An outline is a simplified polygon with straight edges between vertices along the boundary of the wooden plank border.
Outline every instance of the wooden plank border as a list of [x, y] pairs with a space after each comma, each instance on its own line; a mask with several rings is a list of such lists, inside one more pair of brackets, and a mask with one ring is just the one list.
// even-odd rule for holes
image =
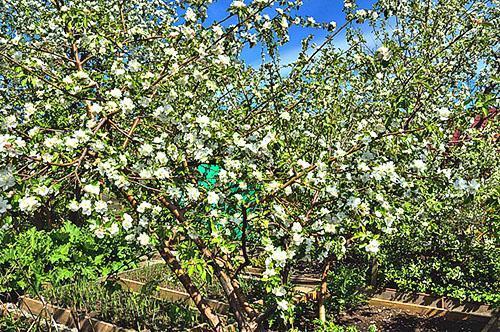
[[416, 293], [412, 294], [400, 292], [395, 289], [386, 288], [376, 292], [370, 291], [367, 293], [371, 296], [368, 303], [375, 305], [394, 307], [410, 310], [410, 311], [429, 316], [442, 316], [451, 320], [478, 319], [482, 320], [498, 316], [498, 311], [491, 306], [482, 304], [468, 303], [464, 303], [444, 297], [436, 297], [423, 293]]
[[[34, 316], [41, 316], [52, 317], [54, 321], [69, 328], [77, 328], [79, 332], [138, 332], [135, 330], [122, 328], [113, 324], [97, 320], [87, 316], [76, 319], [74, 314], [68, 309], [63, 308], [50, 304], [45, 304], [41, 301], [24, 296], [20, 298], [20, 310], [21, 310]], [[209, 324], [204, 323], [186, 330], [190, 332], [205, 332], [211, 330], [208, 325]], [[237, 324], [232, 324], [223, 328], [223, 332], [237, 332]]]
[[80, 317], [76, 317], [72, 310], [66, 309], [34, 299], [24, 296], [20, 297], [20, 309], [35, 316], [40, 316], [51, 317], [58, 323], [66, 326], [70, 328], [77, 328], [79, 332], [131, 332], [136, 330], [122, 328], [107, 322], [103, 322], [87, 316]]

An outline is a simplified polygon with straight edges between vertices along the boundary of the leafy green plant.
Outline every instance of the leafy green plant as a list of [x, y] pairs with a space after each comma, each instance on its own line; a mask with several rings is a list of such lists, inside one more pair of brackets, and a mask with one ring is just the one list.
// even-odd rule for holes
[[366, 294], [363, 292], [366, 285], [366, 268], [360, 265], [339, 265], [330, 271], [327, 277], [328, 285], [328, 290], [329, 296], [326, 301], [327, 313], [335, 315], [345, 310], [351, 309], [366, 302]]
[[494, 242], [484, 241], [478, 241], [475, 235], [456, 227], [450, 227], [452, 221], [445, 223], [440, 223], [438, 227], [431, 224], [427, 227], [409, 229], [394, 236], [386, 243], [381, 260], [380, 268], [382, 283], [404, 291], [423, 292], [441, 296], [445, 296], [459, 300], [491, 304], [495, 306], [500, 306], [500, 296], [498, 292], [500, 288], [500, 262], [498, 258], [500, 254], [500, 249]]
[[90, 230], [76, 226], [69, 222], [65, 222], [62, 227], [49, 231], [39, 230], [34, 227], [18, 233], [13, 230], [0, 231], [0, 292], [25, 291], [39, 291], [44, 283], [59, 283], [70, 282], [77, 277], [92, 280], [112, 272], [117, 272], [135, 266], [140, 255], [145, 252], [136, 247], [129, 244], [122, 238], [116, 237], [112, 238], [98, 239]]

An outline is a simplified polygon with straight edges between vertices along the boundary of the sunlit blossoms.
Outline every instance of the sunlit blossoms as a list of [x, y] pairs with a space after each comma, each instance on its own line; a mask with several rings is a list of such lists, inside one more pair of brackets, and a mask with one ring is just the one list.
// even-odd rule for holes
[[[129, 0], [115, 6], [105, 1], [61, 1], [19, 0], [0, 3], [0, 223], [29, 228], [37, 218], [71, 222], [89, 229], [99, 240], [120, 239], [128, 246], [157, 249], [194, 301], [203, 319], [215, 329], [225, 318], [211, 311], [190, 275], [175, 267], [194, 266], [194, 271], [206, 271], [223, 291], [241, 331], [257, 331], [270, 312], [287, 324], [293, 321], [294, 293], [290, 276], [306, 265], [315, 267], [320, 275], [327, 264], [341, 264], [351, 255], [374, 260], [383, 253], [388, 238], [423, 225], [439, 229], [442, 216], [461, 215], [476, 223], [468, 229], [479, 230], [495, 218], [492, 205], [490, 194], [499, 182], [498, 122], [487, 113], [495, 104], [496, 32], [494, 28], [495, 9], [487, 0], [435, 2], [380, 0], [370, 8], [359, 8], [355, 1], [345, 1], [343, 26], [296, 14], [303, 1], [232, 1], [226, 10], [227, 20], [208, 18], [211, 1]], [[245, 301], [238, 277], [252, 264], [262, 268], [263, 287], [273, 299], [258, 305]], [[292, 29], [314, 28], [327, 36], [319, 45], [306, 38], [291, 61], [282, 56]], [[246, 52], [256, 52], [256, 60], [249, 64]]]
[[19, 200], [19, 209], [24, 212], [33, 212], [36, 208], [40, 206], [40, 202], [39, 201], [36, 197], [32, 196], [25, 196]]
[[390, 52], [389, 48], [385, 47], [386, 46], [381, 46], [381, 47], [377, 49], [376, 53], [378, 58], [382, 60], [387, 61], [389, 60], [391, 56], [391, 52]]
[[379, 250], [380, 243], [375, 239], [372, 239], [368, 244], [365, 248], [366, 251], [372, 253], [377, 253]]
[[141, 233], [138, 237], [137, 239], [141, 246], [146, 246], [150, 244], [150, 239], [149, 235], [145, 233]]
[[0, 198], [0, 214], [2, 214], [6, 212], [12, 207], [6, 199]]
[[123, 216], [122, 227], [123, 227], [125, 231], [127, 231], [133, 227], [133, 219], [129, 214], [125, 213]]

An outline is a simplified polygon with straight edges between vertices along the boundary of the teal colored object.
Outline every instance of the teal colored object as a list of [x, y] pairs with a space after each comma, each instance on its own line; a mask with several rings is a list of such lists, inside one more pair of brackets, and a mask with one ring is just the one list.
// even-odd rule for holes
[[216, 178], [221, 168], [217, 165], [213, 165], [203, 164], [199, 166], [198, 165], [198, 170], [205, 178], [205, 180], [199, 182], [201, 186], [208, 190], [214, 188], [216, 184]]
[[[198, 182], [204, 188], [208, 190], [212, 189], [215, 187], [217, 180], [217, 176], [220, 171], [220, 167], [217, 165], [201, 164], [203, 165], [198, 166], [198, 170], [205, 179]], [[234, 234], [236, 239], [240, 240], [242, 236], [242, 225], [238, 223], [237, 227], [232, 228], [233, 235]], [[227, 205], [222, 207], [223, 210], [228, 213], [231, 214], [235, 212], [233, 208]], [[236, 184], [230, 191], [235, 192], [239, 189]], [[222, 228], [221, 224], [217, 223], [216, 226], [218, 228]], [[245, 199], [246, 201], [248, 196], [244, 194]]]

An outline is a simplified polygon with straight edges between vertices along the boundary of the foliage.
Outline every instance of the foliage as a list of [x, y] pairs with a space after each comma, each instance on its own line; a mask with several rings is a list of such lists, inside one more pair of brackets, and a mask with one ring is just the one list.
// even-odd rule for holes
[[4, 315], [0, 316], [0, 329], [1, 331], [10, 332], [15, 332], [27, 330], [31, 327], [31, 322], [24, 320], [20, 319], [16, 319], [11, 315], [7, 315], [3, 316]]
[[365, 268], [353, 265], [346, 264], [344, 265], [340, 265], [330, 271], [327, 278], [328, 284], [328, 292], [329, 296], [326, 302], [326, 305], [330, 314], [334, 317], [345, 310], [352, 309], [364, 303], [366, 299], [365, 289], [367, 272]]
[[[184, 267], [188, 267], [220, 284], [241, 331], [256, 331], [263, 322], [275, 318], [291, 323], [295, 312], [290, 274], [304, 265], [323, 266], [342, 261], [355, 247], [373, 258], [391, 235], [421, 227], [423, 221], [439, 228], [441, 218], [448, 223], [452, 216], [462, 214], [470, 233], [492, 243], [498, 240], [497, 232], [483, 232], [488, 225], [498, 230], [498, 200], [490, 192], [499, 186], [498, 123], [495, 118], [497, 101], [496, 0], [408, 1], [378, 0], [372, 8], [361, 8], [353, 1], [345, 0], [345, 24], [336, 28], [335, 22], [317, 22], [296, 13], [302, 1], [233, 1], [220, 23], [207, 16], [212, 1], [114, 0], [65, 1], [21, 0], [0, 2], [0, 210], [3, 228], [37, 224], [41, 219], [57, 226], [68, 220], [92, 229], [97, 238], [123, 237], [144, 247], [155, 247], [194, 300], [199, 311], [213, 327], [220, 326], [221, 318], [212, 312]], [[265, 258], [264, 284], [270, 300], [261, 305], [247, 302], [237, 277], [256, 256]], [[328, 34], [321, 46], [306, 38], [295, 62], [281, 61], [281, 47], [288, 42], [291, 28], [319, 28]], [[252, 66], [242, 59], [248, 47], [260, 47], [263, 63]], [[200, 170], [201, 165], [217, 165], [216, 181], [207, 182]], [[346, 35], [347, 47], [335, 47], [337, 36]], [[479, 115], [478, 124], [470, 127], [471, 119]], [[361, 29], [370, 30], [368, 39]]]
[[87, 229], [78, 227], [67, 221], [62, 227], [51, 231], [38, 230], [34, 227], [20, 232], [9, 230], [0, 232], [0, 292], [36, 292], [40, 291], [42, 285], [47, 283], [60, 284], [77, 279], [93, 280], [113, 272], [117, 272], [135, 266], [140, 255], [141, 249], [126, 242], [118, 237], [101, 239], [96, 238], [93, 233]]
[[412, 230], [405, 234], [400, 234], [389, 241], [384, 249], [384, 258], [380, 268], [386, 283], [393, 284], [399, 289], [407, 291], [420, 292], [446, 296], [464, 301], [492, 304], [496, 306], [500, 305], [500, 297], [498, 293], [500, 286], [500, 263], [498, 259], [500, 253], [498, 245], [483, 243], [470, 234], [458, 232], [450, 232], [444, 227], [436, 228], [428, 227], [417, 230]]

